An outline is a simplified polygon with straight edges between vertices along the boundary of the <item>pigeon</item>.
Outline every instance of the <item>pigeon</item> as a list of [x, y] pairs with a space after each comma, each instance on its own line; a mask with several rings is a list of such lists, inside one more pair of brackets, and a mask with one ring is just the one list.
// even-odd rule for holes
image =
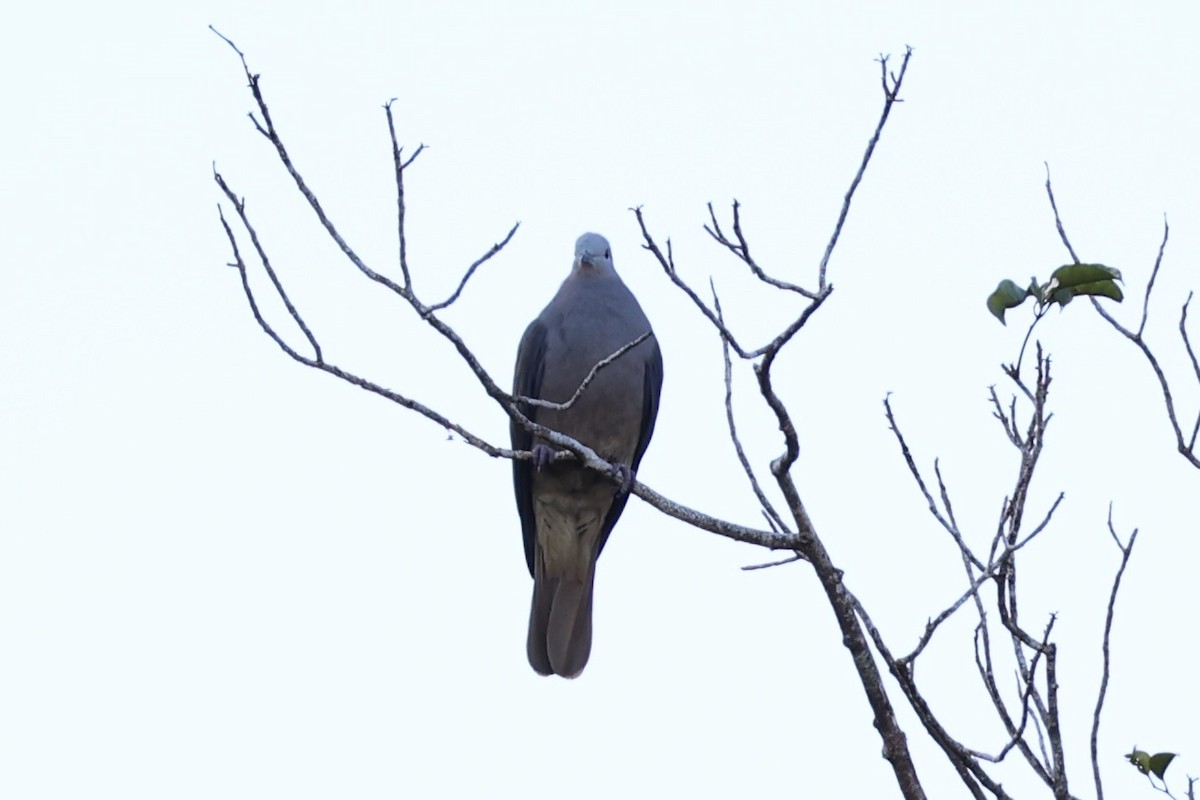
[[634, 475], [652, 437], [659, 404], [663, 370], [660, 348], [642, 308], [615, 271], [609, 242], [600, 234], [586, 233], [577, 239], [571, 272], [547, 306], [527, 328], [518, 347], [513, 394], [558, 403], [568, 403], [597, 364], [645, 334], [650, 336], [596, 372], [591, 383], [567, 410], [555, 410], [522, 404], [520, 410], [530, 420], [582, 442], [622, 471], [623, 486], [572, 459], [556, 460], [554, 447], [534, 437], [514, 420], [510, 426], [513, 449], [533, 451], [533, 460], [513, 460], [514, 491], [522, 528], [527, 565], [534, 581], [527, 644], [528, 661], [537, 674], [575, 678], [585, 669], [591, 650], [593, 585], [596, 561], [625, 506]]

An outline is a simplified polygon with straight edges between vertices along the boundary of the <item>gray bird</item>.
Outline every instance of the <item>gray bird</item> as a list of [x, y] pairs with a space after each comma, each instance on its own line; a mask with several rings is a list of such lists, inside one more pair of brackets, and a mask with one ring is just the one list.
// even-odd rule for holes
[[[574, 678], [582, 672], [591, 653], [593, 584], [596, 561], [628, 499], [628, 485], [646, 450], [655, 425], [662, 380], [662, 359], [654, 334], [600, 370], [571, 408], [559, 411], [525, 405], [521, 410], [531, 420], [583, 442], [628, 475], [624, 488], [573, 460], [554, 462], [554, 447], [533, 437], [515, 421], [510, 428], [513, 449], [534, 451], [534, 462], [513, 460], [514, 485], [527, 563], [534, 582], [527, 646], [528, 659], [536, 673]], [[596, 364], [652, 329], [641, 307], [614, 269], [609, 242], [597, 233], [586, 233], [577, 240], [572, 270], [552, 300], [526, 330], [518, 349], [513, 394], [560, 403], [567, 403]]]

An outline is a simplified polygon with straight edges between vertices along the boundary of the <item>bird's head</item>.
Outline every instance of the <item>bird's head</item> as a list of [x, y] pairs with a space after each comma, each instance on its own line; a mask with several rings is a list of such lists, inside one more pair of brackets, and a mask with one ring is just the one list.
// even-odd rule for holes
[[610, 245], [604, 237], [595, 233], [585, 233], [576, 240], [573, 270], [580, 271], [610, 272], [614, 270]]

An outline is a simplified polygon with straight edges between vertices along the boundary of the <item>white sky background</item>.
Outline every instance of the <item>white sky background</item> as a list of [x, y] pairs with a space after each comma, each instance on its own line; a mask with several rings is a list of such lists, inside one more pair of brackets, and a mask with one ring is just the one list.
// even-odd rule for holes
[[[393, 96], [402, 141], [431, 145], [408, 175], [410, 264], [423, 297], [441, 300], [471, 261], [521, 219], [521, 232], [445, 316], [506, 386], [520, 333], [565, 276], [578, 233], [602, 231], [662, 340], [667, 375], [656, 437], [638, 477], [673, 499], [756, 526], [760, 519], [723, 430], [718, 339], [640, 248], [630, 205], [643, 204], [654, 233], [674, 241], [680, 270], [700, 289], [714, 275], [732, 325], [755, 344], [785, 323], [795, 304], [764, 291], [701, 231], [706, 203], [743, 202], [743, 224], [760, 262], [778, 276], [808, 285], [882, 102], [875, 55], [915, 47], [908, 79], [830, 266], [836, 292], [782, 359], [775, 374], [802, 430], [797, 480], [828, 548], [898, 650], [909, 649], [927, 619], [961, 590], [959, 559], [911, 483], [881, 412], [887, 391], [923, 467], [940, 455], [961, 520], [976, 544], [987, 539], [1017, 463], [984, 399], [1019, 346], [1027, 309], [1002, 328], [982, 305], [1000, 277], [1024, 281], [1066, 262], [1041, 186], [1049, 160], [1067, 229], [1080, 256], [1122, 268], [1129, 297], [1118, 316], [1135, 320], [1166, 212], [1173, 226], [1150, 327], [1186, 418], [1200, 399], [1175, 331], [1180, 303], [1200, 281], [1193, 5], [1043, 4], [962, 12], [960, 4], [859, 4], [817, 15], [768, 4], [614, 3], [595, 13], [539, 5], [408, 4], [273, 9], [223, 2], [22, 8], [0, 53], [6, 92], [0, 238], [0, 795], [10, 798], [812, 796], [896, 796], [893, 779], [830, 613], [807, 566], [740, 572], [771, 555], [683, 526], [633, 499], [599, 565], [593, 659], [577, 682], [538, 678], [523, 655], [529, 591], [507, 463], [486, 458], [415, 415], [288, 360], [252, 321], [216, 217], [215, 161], [247, 205], [284, 281], [332, 360], [435, 407], [500, 444], [508, 427], [448, 346], [336, 253], [245, 114], [253, 105], [235, 55], [204, 27], [212, 22], [245, 49], [298, 166], [350, 243], [376, 268], [394, 275], [394, 197], [382, 103]], [[1076, 794], [1093, 794], [1086, 754], [1105, 597], [1119, 556], [1103, 526], [1110, 499], [1121, 531], [1142, 528], [1118, 613], [1113, 680], [1101, 745], [1110, 796], [1154, 796], [1121, 757], [1132, 744], [1184, 753], [1171, 776], [1200, 773], [1195, 671], [1197, 474], [1176, 454], [1149, 368], [1081, 302], [1038, 328], [1055, 357], [1054, 420], [1032, 508], [1068, 492], [1058, 520], [1026, 557], [1024, 616], [1033, 628], [1057, 610], [1062, 695]], [[917, 673], [947, 723], [970, 745], [995, 751], [1004, 741], [977, 688], [967, 618], [942, 632]], [[901, 710], [930, 797], [963, 796], [961, 784]], [[746, 380], [737, 406], [761, 474], [780, 447]], [[999, 773], [1016, 796], [1037, 796], [1019, 769]], [[275, 304], [265, 304], [294, 344], [302, 341]]]

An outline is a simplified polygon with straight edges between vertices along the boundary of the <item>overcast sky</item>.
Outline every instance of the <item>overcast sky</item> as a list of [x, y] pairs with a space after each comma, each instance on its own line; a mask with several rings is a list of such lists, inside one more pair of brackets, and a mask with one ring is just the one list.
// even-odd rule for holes
[[[855, 3], [813, 13], [778, 3], [611, 2], [590, 12], [562, 3], [267, 4], [224, 2], [27, 5], [8, 15], [0, 153], [0, 794], [6, 798], [631, 797], [886, 797], [898, 794], [848, 657], [812, 573], [804, 564], [744, 573], [772, 555], [695, 530], [632, 500], [598, 567], [593, 658], [578, 681], [538, 678], [523, 654], [530, 590], [507, 462], [489, 459], [418, 416], [289, 360], [253, 323], [218, 220], [214, 162], [246, 203], [279, 272], [331, 360], [434, 407], [499, 445], [508, 423], [447, 346], [339, 255], [246, 115], [253, 105], [235, 54], [205, 27], [212, 23], [245, 51], [297, 164], [346, 238], [375, 269], [395, 275], [395, 205], [383, 105], [392, 96], [401, 141], [429, 145], [409, 173], [409, 250], [416, 288], [430, 302], [449, 294], [467, 265], [520, 220], [520, 233], [445, 315], [501, 384], [508, 385], [519, 336], [568, 271], [575, 237], [591, 229], [611, 239], [616, 265], [653, 322], [665, 356], [665, 382], [657, 433], [638, 477], [672, 499], [753, 526], [761, 520], [724, 432], [719, 339], [641, 249], [631, 206], [639, 205], [696, 287], [714, 278], [731, 324], [756, 344], [786, 323], [796, 304], [765, 291], [703, 233], [707, 203], [738, 201], [758, 260], [776, 275], [808, 286], [882, 103], [877, 56], [915, 48], [909, 75], [829, 268], [835, 292], [775, 368], [803, 441], [795, 477], [828, 550], [899, 651], [962, 587], [957, 553], [927, 513], [882, 415], [887, 392], [922, 466], [940, 461], [970, 541], [985, 543], [1016, 473], [1016, 455], [990, 413], [986, 388], [1012, 393], [998, 365], [1017, 356], [1028, 308], [1001, 327], [982, 305], [999, 278], [1043, 277], [1066, 260], [1042, 188], [1049, 161], [1064, 221], [1080, 258], [1121, 268], [1129, 297], [1115, 313], [1136, 321], [1166, 214], [1173, 226], [1147, 329], [1190, 423], [1200, 399], [1176, 330], [1180, 304], [1200, 283], [1200, 124], [1193, 77], [1199, 13], [1193, 3], [929, 4]], [[1092, 796], [1087, 740], [1098, 677], [1103, 606], [1119, 556], [1103, 524], [1111, 501], [1119, 531], [1141, 530], [1118, 610], [1102, 761], [1112, 797], [1154, 796], [1121, 757], [1132, 746], [1183, 753], [1171, 776], [1200, 773], [1195, 670], [1198, 474], [1176, 454], [1156, 383], [1137, 353], [1081, 302], [1037, 329], [1055, 360], [1050, 437], [1030, 508], [1067, 493], [1057, 520], [1026, 556], [1024, 619], [1035, 629], [1057, 611], [1063, 710], [1076, 795]], [[949, 726], [970, 746], [995, 752], [1005, 742], [974, 677], [969, 619], [941, 632], [917, 676]], [[929, 796], [965, 794], [894, 691]], [[781, 447], [743, 372], [736, 403], [760, 474]], [[1000, 770], [1015, 796], [1037, 797], [1022, 769]], [[299, 345], [278, 303], [265, 311]]]

